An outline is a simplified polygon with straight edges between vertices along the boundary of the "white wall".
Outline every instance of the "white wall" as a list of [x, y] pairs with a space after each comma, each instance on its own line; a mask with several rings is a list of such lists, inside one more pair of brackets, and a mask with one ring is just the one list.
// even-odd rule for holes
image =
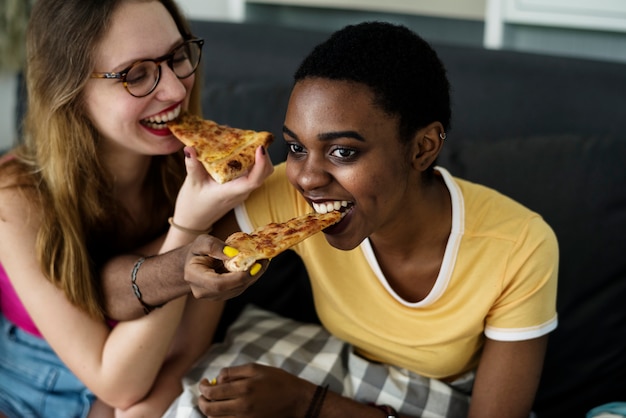
[[0, 72], [0, 151], [8, 148], [12, 145], [16, 134], [15, 127], [16, 96], [17, 88], [17, 78], [13, 73], [5, 72]]
[[475, 20], [483, 20], [486, 0], [369, 0], [245, 0], [246, 2], [251, 3], [278, 5], [335, 8], [348, 10], [369, 11], [373, 11], [393, 13], [404, 13], [420, 15]]
[[219, 20], [242, 21], [244, 17], [245, 0], [177, 0], [178, 3], [188, 18], [203, 20]]

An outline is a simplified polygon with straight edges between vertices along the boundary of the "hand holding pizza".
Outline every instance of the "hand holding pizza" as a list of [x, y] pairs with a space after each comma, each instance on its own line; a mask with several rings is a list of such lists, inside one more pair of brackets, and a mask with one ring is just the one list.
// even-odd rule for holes
[[230, 127], [183, 111], [175, 120], [168, 122], [168, 126], [173, 135], [185, 145], [186, 165], [188, 175], [178, 195], [173, 222], [190, 230], [203, 231], [231, 209], [246, 199], [250, 192], [261, 185], [264, 179], [272, 173], [273, 167], [265, 149], [273, 142], [273, 136], [270, 132], [249, 130]]
[[198, 236], [189, 249], [185, 263], [184, 278], [189, 285], [194, 297], [212, 300], [226, 300], [237, 296], [244, 292], [247, 288], [258, 280], [267, 268], [269, 260], [261, 260], [257, 263], [259, 267], [254, 269], [254, 275], [250, 272], [230, 272], [225, 268], [223, 262], [229, 257], [224, 254], [224, 242], [207, 234]]
[[273, 171], [273, 166], [267, 154], [262, 147], [256, 149], [254, 164], [247, 173], [227, 183], [221, 184], [215, 181], [206, 171], [198, 159], [195, 149], [191, 147], [185, 147], [187, 176], [178, 194], [173, 220], [177, 224], [189, 229], [205, 230], [235, 206], [244, 201], [253, 190], [260, 186], [263, 182]]

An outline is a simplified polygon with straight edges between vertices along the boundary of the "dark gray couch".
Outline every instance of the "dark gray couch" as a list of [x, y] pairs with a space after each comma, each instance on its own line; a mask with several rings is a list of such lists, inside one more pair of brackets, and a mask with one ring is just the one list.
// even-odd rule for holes
[[[447, 67], [453, 90], [453, 124], [440, 163], [456, 175], [494, 187], [540, 213], [553, 227], [559, 239], [561, 252], [558, 303], [560, 326], [551, 336], [543, 377], [535, 408], [540, 418], [582, 417], [592, 407], [612, 401], [626, 401], [626, 65], [434, 44]], [[206, 117], [237, 127], [273, 131], [278, 138], [269, 150], [274, 162], [282, 160], [285, 154], [281, 131], [293, 70], [313, 46], [327, 37], [328, 33], [245, 24], [193, 22], [195, 35], [205, 38], [203, 111]], [[230, 302], [223, 326], [233, 319], [243, 304], [251, 302], [294, 318], [309, 321], [316, 321], [305, 271], [293, 253], [287, 253], [273, 261], [269, 272], [242, 296]]]

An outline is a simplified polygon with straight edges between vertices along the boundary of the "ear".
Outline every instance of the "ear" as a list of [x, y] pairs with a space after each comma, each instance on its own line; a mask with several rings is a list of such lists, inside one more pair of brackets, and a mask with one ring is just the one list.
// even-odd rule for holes
[[414, 168], [420, 171], [426, 171], [433, 163], [437, 158], [442, 148], [446, 135], [443, 125], [439, 122], [434, 122], [417, 131], [413, 139], [412, 160], [412, 164]]

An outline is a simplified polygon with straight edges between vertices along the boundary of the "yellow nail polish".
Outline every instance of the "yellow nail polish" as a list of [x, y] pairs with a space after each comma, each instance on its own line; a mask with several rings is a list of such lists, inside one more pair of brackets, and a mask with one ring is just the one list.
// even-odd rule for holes
[[225, 246], [223, 249], [223, 253], [228, 256], [231, 257], [232, 257], [236, 256], [239, 252], [238, 250], [234, 248], [229, 246]]
[[262, 268], [261, 264], [257, 263], [255, 263], [250, 269], [250, 274], [251, 276], [255, 276], [261, 269]]
[[218, 379], [214, 378], [210, 380], [209, 383], [211, 385], [215, 385], [217, 384], [217, 380]]

